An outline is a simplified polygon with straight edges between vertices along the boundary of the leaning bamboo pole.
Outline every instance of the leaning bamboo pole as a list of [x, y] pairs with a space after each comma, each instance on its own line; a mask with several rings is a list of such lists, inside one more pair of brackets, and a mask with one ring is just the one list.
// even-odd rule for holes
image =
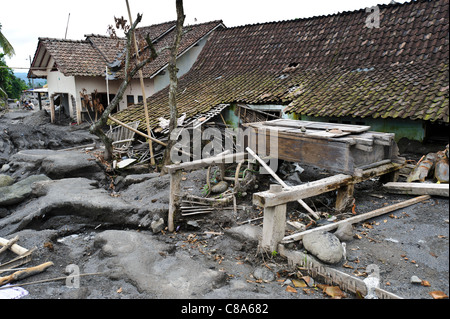
[[[146, 117], [147, 135], [151, 137], [151, 132], [149, 116], [147, 105], [145, 90], [143, 74], [142, 69], [140, 69], [139, 72], [140, 82], [143, 98], [144, 107], [145, 119]], [[153, 166], [157, 165], [156, 164], [154, 156], [152, 140], [150, 139], [148, 140], [149, 144], [149, 148], [151, 157], [150, 159], [152, 167]], [[139, 50], [134, 30], [133, 31], [132, 36], [134, 43], [136, 54], [136, 59], [139, 60]], [[126, 4], [128, 12], [130, 23], [131, 26], [133, 23], [131, 12], [128, 0], [126, 0]]]

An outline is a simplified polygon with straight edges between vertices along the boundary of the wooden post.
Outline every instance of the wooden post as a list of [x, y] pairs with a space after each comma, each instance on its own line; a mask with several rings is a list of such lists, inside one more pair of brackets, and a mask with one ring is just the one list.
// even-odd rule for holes
[[[279, 244], [284, 237], [285, 233], [286, 215], [286, 204], [273, 207], [265, 207], [264, 210], [263, 231], [263, 235], [261, 244], [262, 248], [271, 252], [276, 251]], [[270, 190], [274, 194], [282, 192], [282, 185], [271, 185]]]
[[[142, 69], [139, 70], [140, 83], [143, 97], [144, 109], [145, 116], [146, 120], [147, 132], [148, 136], [151, 136], [151, 131], [148, 111], [145, 90], [144, 81]], [[153, 166], [157, 165], [156, 164], [154, 156], [152, 140], [150, 138], [148, 141], [149, 145], [150, 155], [151, 155], [150, 159], [152, 167]], [[133, 31], [132, 37], [133, 37], [136, 54], [136, 58], [138, 62], [139, 60], [139, 50], [134, 30]], [[131, 12], [128, 0], [126, 0], [126, 3], [129, 17], [130, 21], [130, 25], [133, 25], [133, 21], [132, 19]]]
[[51, 119], [51, 123], [55, 123], [55, 110], [54, 99], [54, 95], [53, 93], [50, 97], [50, 103]]
[[346, 209], [353, 199], [354, 189], [354, 184], [350, 183], [346, 185], [341, 187], [337, 190], [337, 194], [335, 208], [337, 212], [341, 212]]
[[170, 191], [168, 221], [168, 228], [169, 232], [173, 232], [175, 229], [174, 224], [174, 220], [178, 210], [179, 211], [181, 195], [180, 193], [181, 189], [181, 184], [180, 186], [182, 175], [182, 170], [180, 169], [170, 174]]

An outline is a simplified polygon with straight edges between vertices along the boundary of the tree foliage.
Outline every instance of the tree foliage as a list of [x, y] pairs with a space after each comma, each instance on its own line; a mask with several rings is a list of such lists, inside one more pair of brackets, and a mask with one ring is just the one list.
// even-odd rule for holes
[[0, 88], [6, 93], [8, 97], [16, 99], [20, 98], [22, 91], [27, 88], [27, 84], [22, 80], [16, 77], [11, 69], [7, 67], [6, 63], [4, 59], [5, 54], [0, 53]]

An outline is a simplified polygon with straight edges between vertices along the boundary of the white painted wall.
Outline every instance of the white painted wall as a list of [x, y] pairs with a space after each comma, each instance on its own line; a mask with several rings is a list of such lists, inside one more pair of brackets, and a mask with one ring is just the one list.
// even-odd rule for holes
[[[177, 59], [177, 67], [179, 70], [178, 77], [180, 77], [187, 73], [191, 68], [197, 59], [199, 55], [207, 41], [207, 37], [199, 41], [197, 46], [194, 46]], [[170, 83], [170, 79], [169, 74], [166, 67], [164, 75], [158, 75], [154, 77], [154, 85], [155, 93], [167, 87]]]

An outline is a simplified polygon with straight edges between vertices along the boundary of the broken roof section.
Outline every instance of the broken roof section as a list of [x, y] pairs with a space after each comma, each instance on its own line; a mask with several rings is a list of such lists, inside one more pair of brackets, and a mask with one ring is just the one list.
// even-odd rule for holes
[[[448, 96], [449, 90], [449, 27], [449, 0], [420, 0], [402, 4], [380, 5], [380, 28], [369, 28], [366, 23], [371, 13], [363, 9], [356, 11], [296, 20], [250, 25], [218, 30], [211, 36], [190, 72], [179, 79], [177, 100], [179, 113], [187, 112], [188, 117], [210, 110], [218, 105], [237, 102], [251, 104], [281, 104], [287, 106], [286, 111], [305, 115], [338, 117], [347, 116], [359, 117], [416, 119], [449, 122]], [[168, 92], [166, 88], [149, 98], [150, 113], [155, 119], [168, 114]], [[116, 117], [127, 123], [143, 118], [142, 106], [137, 105], [119, 113]]]
[[[105, 76], [105, 67], [107, 64], [111, 65], [116, 61], [121, 61], [125, 55], [123, 54], [126, 40], [123, 38], [113, 38], [106, 36], [90, 34], [85, 36], [87, 39], [78, 41], [47, 38], [39, 38], [38, 47], [33, 60], [32, 67], [33, 69], [28, 76], [39, 77], [46, 77], [48, 68], [56, 68], [66, 76]], [[136, 33], [137, 39], [144, 39], [148, 34], [154, 44], [157, 51], [161, 51], [157, 59], [143, 68], [144, 78], [150, 78], [157, 75], [168, 63], [168, 50], [164, 50], [173, 38], [171, 35], [176, 25], [176, 21], [172, 21], [136, 29]], [[215, 29], [224, 26], [221, 20], [211, 22], [186, 26], [184, 28], [184, 36], [180, 46], [179, 55], [183, 54], [190, 48], [195, 45]], [[145, 50], [141, 55], [146, 56], [148, 50]], [[116, 76], [120, 78], [122, 73], [118, 72]]]

